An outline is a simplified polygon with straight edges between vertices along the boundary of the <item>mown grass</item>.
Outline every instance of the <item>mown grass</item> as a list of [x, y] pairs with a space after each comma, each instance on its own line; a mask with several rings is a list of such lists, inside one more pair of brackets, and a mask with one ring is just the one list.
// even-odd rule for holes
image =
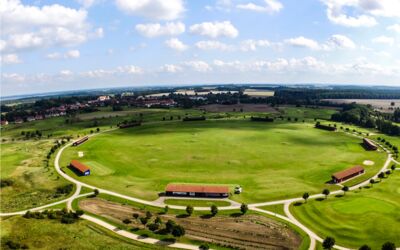
[[337, 243], [343, 246], [353, 248], [357, 248], [364, 244], [368, 244], [373, 249], [380, 249], [382, 244], [388, 241], [394, 242], [398, 247], [400, 244], [400, 213], [398, 212], [400, 208], [400, 173], [396, 171], [381, 182], [373, 185], [372, 187], [346, 193], [344, 197], [330, 197], [326, 200], [320, 201], [310, 200], [305, 204], [298, 206], [292, 206], [291, 210], [298, 219], [323, 238], [330, 236], [335, 238]]
[[[177, 122], [158, 124], [150, 124], [139, 127], [115, 131], [99, 135], [78, 147], [68, 148], [63, 154], [61, 164], [66, 172], [87, 183], [104, 188], [149, 200], [157, 198], [159, 192], [162, 192], [168, 183], [200, 183], [233, 185], [241, 185], [245, 191], [240, 195], [233, 195], [232, 199], [247, 203], [289, 198], [300, 195], [305, 192], [318, 193], [324, 188], [336, 189], [339, 187], [324, 184], [331, 179], [332, 173], [360, 164], [365, 160], [375, 161], [375, 166], [365, 166], [367, 174], [359, 179], [366, 178], [380, 169], [386, 157], [385, 153], [365, 151], [359, 139], [341, 132], [333, 133], [312, 128], [314, 123], [290, 122], [259, 123], [242, 120], [230, 121], [226, 120], [202, 122]], [[72, 159], [77, 158], [79, 150], [84, 152], [84, 157], [80, 158], [82, 162], [92, 167], [91, 176], [77, 177], [66, 167]]]
[[4, 246], [8, 240], [26, 245], [31, 249], [166, 249], [166, 247], [150, 245], [127, 239], [117, 235], [87, 221], [81, 220], [73, 224], [62, 224], [58, 221], [45, 219], [40, 220], [36, 219], [26, 219], [20, 216], [16, 216], [0, 220], [2, 229], [0, 233], [1, 239], [2, 249], [8, 249]]

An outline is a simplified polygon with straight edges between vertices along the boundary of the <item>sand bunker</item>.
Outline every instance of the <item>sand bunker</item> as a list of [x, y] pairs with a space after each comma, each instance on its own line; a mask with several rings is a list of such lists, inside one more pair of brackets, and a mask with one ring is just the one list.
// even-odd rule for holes
[[376, 164], [374, 162], [369, 160], [365, 160], [363, 163], [363, 165], [370, 166]]

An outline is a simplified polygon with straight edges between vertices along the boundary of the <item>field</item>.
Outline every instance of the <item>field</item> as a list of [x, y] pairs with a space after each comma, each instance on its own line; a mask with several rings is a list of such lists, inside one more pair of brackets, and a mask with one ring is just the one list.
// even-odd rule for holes
[[[51, 140], [42, 140], [40, 141], [20, 141], [12, 143], [1, 143], [1, 168], [0, 172], [2, 179], [10, 179], [14, 182], [11, 186], [2, 188], [0, 196], [1, 200], [1, 211], [6, 212], [18, 210], [37, 206], [49, 203], [51, 201], [55, 200], [53, 196], [55, 192], [55, 187], [68, 184], [56, 174], [51, 164], [47, 165], [44, 160], [49, 149], [53, 144]], [[57, 198], [61, 200], [62, 196]]]
[[[263, 216], [251, 214], [241, 216], [237, 213], [228, 215], [222, 214], [215, 217], [205, 216], [207, 215], [199, 216], [193, 215], [190, 217], [168, 213], [156, 215], [164, 222], [168, 220], [172, 220], [184, 227], [186, 232], [185, 239], [179, 239], [185, 241], [190, 240], [203, 241], [240, 249], [244, 248], [251, 249], [298, 249], [302, 241], [300, 235], [285, 225]], [[79, 202], [79, 207], [84, 210], [92, 214], [106, 218], [112, 222], [121, 224], [124, 219], [131, 218], [131, 222], [127, 226], [134, 229], [137, 234], [151, 234], [151, 237], [157, 237], [163, 239], [170, 236], [161, 234], [155, 234], [147, 231], [139, 220], [133, 218], [132, 214], [137, 214], [141, 217], [145, 216], [145, 211], [128, 205], [124, 205], [97, 198], [84, 199]], [[154, 220], [156, 216], [152, 216], [150, 222]]]
[[[232, 199], [243, 202], [259, 202], [300, 196], [303, 192], [318, 193], [324, 188], [338, 189], [338, 186], [328, 186], [325, 182], [329, 181], [332, 173], [361, 163], [365, 160], [371, 160], [376, 163], [372, 166], [365, 166], [367, 173], [372, 174], [379, 170], [386, 158], [384, 153], [365, 151], [359, 139], [340, 133], [331, 133], [315, 129], [311, 123], [290, 123], [276, 122], [269, 124], [238, 120], [234, 122], [221, 120], [189, 123], [179, 122], [170, 122], [163, 124], [151, 124], [129, 129], [119, 130], [99, 135], [78, 147], [67, 149], [63, 154], [61, 164], [66, 172], [87, 183], [107, 189], [149, 200], [155, 200], [168, 183], [202, 183], [234, 185], [241, 185], [245, 191], [240, 195], [234, 195]], [[83, 152], [82, 162], [92, 167], [92, 175], [87, 177], [78, 177], [66, 167], [72, 159], [78, 158], [78, 152]], [[360, 181], [369, 175], [360, 176]]]
[[274, 91], [263, 90], [251, 89], [245, 89], [244, 94], [247, 95], [254, 97], [265, 97], [274, 96]]
[[[400, 100], [398, 99], [325, 99], [325, 101], [328, 101], [334, 103], [339, 103], [339, 104], [343, 103], [347, 104], [355, 102], [355, 103], [360, 104], [366, 105], [370, 105], [375, 109], [379, 110], [383, 112], [393, 112], [393, 109], [390, 108], [399, 108], [400, 106]], [[396, 104], [392, 107], [392, 102]]]
[[353, 248], [357, 248], [364, 244], [368, 244], [374, 249], [379, 249], [384, 242], [389, 241], [394, 242], [398, 247], [400, 244], [400, 213], [398, 212], [400, 208], [400, 172], [398, 170], [380, 183], [376, 184], [371, 188], [349, 192], [343, 197], [330, 197], [326, 200], [321, 201], [309, 200], [305, 205], [290, 207], [293, 214], [303, 223], [322, 236], [331, 236], [335, 238], [337, 243], [341, 245]]
[[86, 221], [80, 221], [71, 225], [62, 224], [58, 221], [45, 219], [40, 220], [36, 219], [27, 219], [18, 216], [14, 217], [8, 218], [1, 220], [1, 249], [8, 249], [5, 245], [8, 240], [27, 245], [31, 249], [165, 249], [160, 246], [155, 247], [151, 245], [138, 243], [134, 241], [130, 241], [109, 232], [96, 225]]

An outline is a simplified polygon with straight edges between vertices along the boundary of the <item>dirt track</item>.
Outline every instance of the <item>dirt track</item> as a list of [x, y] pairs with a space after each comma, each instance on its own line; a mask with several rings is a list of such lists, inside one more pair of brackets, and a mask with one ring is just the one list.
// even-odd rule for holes
[[[165, 222], [170, 219], [175, 221], [186, 229], [186, 237], [199, 240], [217, 243], [221, 245], [234, 247], [241, 249], [298, 249], [301, 242], [301, 238], [289, 228], [282, 224], [262, 216], [254, 215], [236, 216], [219, 216], [212, 218], [203, 218], [195, 216], [189, 217], [183, 217], [167, 214], [158, 216]], [[132, 215], [136, 212], [141, 217], [145, 215], [145, 211], [134, 208], [130, 206], [112, 202], [97, 198], [93, 198], [80, 201], [79, 206], [83, 209], [91, 213], [96, 214], [120, 223], [124, 219], [128, 218], [132, 220], [131, 227], [144, 228], [139, 220], [135, 220]], [[151, 219], [154, 220], [155, 216]]]

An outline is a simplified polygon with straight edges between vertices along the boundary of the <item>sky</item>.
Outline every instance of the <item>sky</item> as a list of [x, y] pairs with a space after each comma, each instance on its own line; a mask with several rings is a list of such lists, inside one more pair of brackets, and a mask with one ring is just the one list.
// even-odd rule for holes
[[67, 0], [63, 1], [39, 0], [24, 1], [20, 0], [0, 0], [1, 28], [0, 41], [1, 61], [1, 96], [71, 90], [110, 87], [225, 83], [306, 83], [383, 85], [400, 86], [400, 0]]

